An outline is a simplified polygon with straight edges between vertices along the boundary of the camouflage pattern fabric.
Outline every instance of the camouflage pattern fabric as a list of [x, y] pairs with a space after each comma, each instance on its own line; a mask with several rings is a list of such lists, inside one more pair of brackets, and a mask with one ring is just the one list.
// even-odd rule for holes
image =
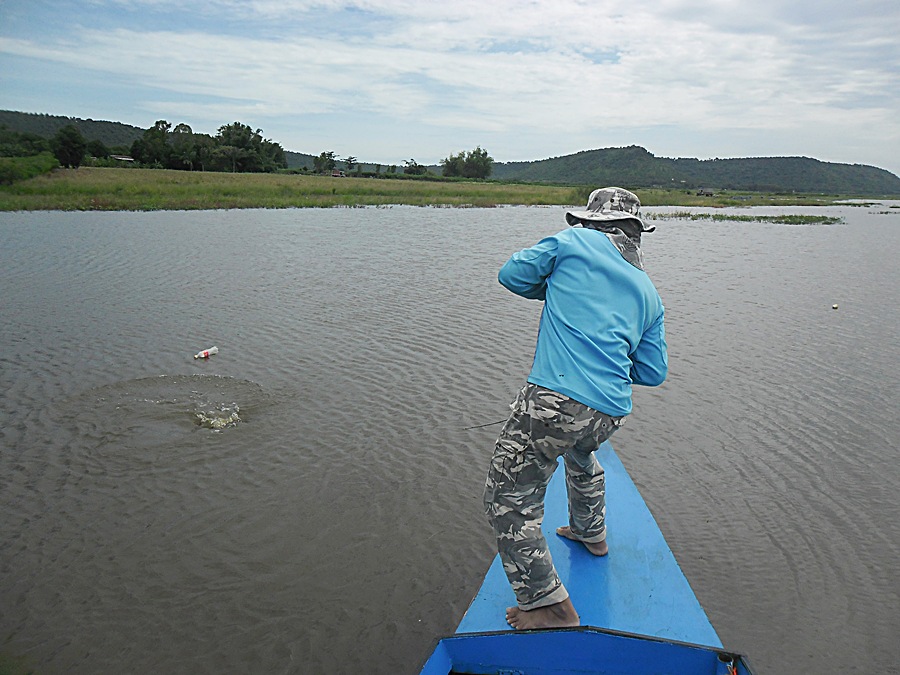
[[569, 508], [569, 523], [573, 533], [583, 541], [593, 543], [605, 540], [605, 478], [603, 470], [592, 452], [625, 422], [623, 417], [611, 417], [554, 391], [529, 383], [520, 392], [511, 406], [511, 414], [497, 440], [487, 477], [484, 495], [485, 512], [496, 533], [500, 558], [521, 610], [529, 610], [561, 602], [569, 596], [556, 572], [541, 528], [544, 512], [544, 496], [560, 455], [564, 457]]
[[643, 270], [644, 266], [641, 248], [641, 233], [654, 231], [655, 227], [646, 228], [640, 214], [641, 204], [637, 195], [620, 187], [608, 187], [594, 190], [589, 197], [585, 211], [570, 211], [566, 213], [566, 219], [569, 225], [583, 227], [603, 232], [620, 252], [624, 259], [638, 269]]
[[616, 210], [631, 214], [640, 217], [640, 212], [641, 204], [639, 198], [634, 193], [624, 189], [616, 187], [609, 187], [594, 190], [589, 196], [586, 211], [612, 211]]

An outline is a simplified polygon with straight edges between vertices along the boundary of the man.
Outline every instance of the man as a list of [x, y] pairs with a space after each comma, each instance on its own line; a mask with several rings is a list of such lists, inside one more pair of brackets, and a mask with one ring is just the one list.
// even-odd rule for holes
[[634, 193], [614, 186], [593, 191], [585, 210], [566, 213], [569, 228], [513, 255], [499, 272], [499, 283], [522, 297], [544, 301], [532, 370], [525, 386], [511, 405], [511, 415], [500, 433], [489, 468], [484, 495], [485, 511], [497, 535], [499, 556], [517, 599], [517, 607], [507, 608], [507, 622], [516, 629], [579, 626], [579, 616], [557, 574], [541, 530], [545, 492], [560, 455], [564, 457], [569, 508], [569, 526], [558, 528], [557, 535], [583, 543], [589, 552], [600, 557], [606, 554], [605, 475], [593, 453], [625, 420], [631, 409], [631, 384], [657, 386], [667, 376], [667, 350], [663, 326], [664, 309], [658, 293], [643, 269], [641, 235], [656, 228], [645, 228], [640, 216], [640, 201]]

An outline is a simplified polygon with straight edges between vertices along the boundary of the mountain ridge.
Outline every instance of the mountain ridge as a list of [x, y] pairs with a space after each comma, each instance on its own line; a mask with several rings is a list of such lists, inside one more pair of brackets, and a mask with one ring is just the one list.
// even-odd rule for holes
[[[719, 159], [671, 158], [657, 157], [642, 146], [632, 145], [580, 151], [572, 154], [531, 161], [494, 162], [492, 179], [507, 181], [579, 185], [620, 185], [636, 188], [662, 187], [683, 189], [732, 190], [871, 195], [900, 195], [900, 177], [884, 169], [868, 165], [825, 162], [814, 158], [787, 156]], [[128, 147], [143, 135], [144, 129], [119, 122], [0, 110], [0, 124], [14, 131], [32, 133], [48, 138], [68, 123], [77, 126], [87, 140], [99, 140], [109, 147]], [[289, 168], [312, 167], [313, 154], [285, 150]], [[375, 163], [359, 162], [367, 170], [374, 170]], [[440, 172], [440, 165], [431, 165], [430, 169]]]
[[588, 150], [564, 156], [528, 162], [494, 163], [492, 177], [503, 180], [549, 183], [570, 183], [594, 185], [626, 184], [632, 187], [664, 187], [697, 189], [842, 193], [869, 195], [900, 195], [900, 178], [887, 170], [867, 165], [831, 163], [808, 157], [774, 157], [711, 159], [680, 158], [676, 159], [657, 157], [641, 146], [632, 146]]

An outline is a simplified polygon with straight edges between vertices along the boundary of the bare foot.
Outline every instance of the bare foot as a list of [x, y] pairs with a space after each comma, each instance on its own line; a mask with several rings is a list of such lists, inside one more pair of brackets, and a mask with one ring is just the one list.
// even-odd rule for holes
[[506, 614], [507, 622], [514, 628], [518, 630], [571, 627], [580, 626], [580, 619], [570, 599], [569, 598], [559, 603], [527, 611], [523, 610], [518, 607], [508, 607]]
[[608, 546], [606, 540], [600, 542], [592, 543], [584, 542], [575, 536], [572, 532], [570, 526], [565, 526], [557, 528], [556, 533], [560, 536], [582, 543], [587, 549], [591, 553], [596, 556], [605, 556], [608, 552]]

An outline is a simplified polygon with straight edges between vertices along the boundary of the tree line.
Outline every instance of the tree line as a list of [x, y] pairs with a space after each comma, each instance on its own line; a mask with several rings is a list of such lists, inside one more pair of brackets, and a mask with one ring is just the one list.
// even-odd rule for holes
[[[0, 157], [22, 157], [51, 152], [62, 166], [76, 168], [89, 160], [94, 165], [115, 165], [127, 160], [140, 167], [186, 170], [241, 172], [270, 172], [288, 169], [287, 154], [281, 145], [263, 137], [262, 130], [237, 122], [219, 127], [216, 136], [194, 132], [189, 125], [182, 123], [175, 125], [161, 119], [144, 131], [129, 127], [132, 134], [141, 134], [129, 144], [107, 146], [101, 139], [85, 139], [79, 121], [20, 113], [8, 113], [13, 121], [23, 117], [30, 126], [42, 121], [41, 132], [52, 122], [63, 123], [51, 137], [29, 131], [14, 131], [7, 128], [0, 117]], [[374, 165], [374, 171], [363, 172], [363, 164], [352, 154], [340, 160], [332, 150], [311, 158], [312, 166], [306, 165], [302, 170], [323, 174], [333, 173], [393, 177], [419, 177], [436, 176], [432, 169], [439, 169], [442, 177], [453, 178], [484, 179], [491, 176], [494, 160], [479, 146], [472, 150], [451, 154], [440, 162], [439, 167], [430, 167], [419, 163], [414, 159], [404, 160], [401, 166], [389, 165], [383, 175], [381, 165]], [[105, 129], [115, 123], [93, 123]]]
[[[428, 166], [420, 164], [413, 158], [403, 161], [403, 166], [391, 165], [385, 167], [385, 174], [381, 174], [381, 164], [374, 164], [374, 171], [363, 172], [363, 165], [352, 155], [339, 159], [334, 151], [324, 151], [313, 158], [311, 168], [314, 173], [325, 174], [337, 172], [359, 176], [397, 176], [399, 171], [407, 177], [434, 175]], [[481, 179], [488, 178], [491, 174], [494, 160], [480, 146], [472, 151], [453, 154], [441, 161], [441, 176], [446, 177], [456, 177]]]
[[216, 135], [196, 133], [186, 124], [172, 125], [164, 120], [159, 120], [128, 147], [108, 147], [100, 140], [87, 141], [76, 125], [68, 124], [60, 128], [51, 138], [47, 139], [32, 133], [12, 131], [0, 126], [0, 156], [23, 157], [51, 151], [62, 166], [73, 168], [80, 167], [88, 156], [102, 161], [118, 157], [129, 159], [144, 167], [190, 170], [241, 172], [271, 172], [286, 168], [285, 152], [281, 145], [262, 136], [262, 130], [237, 122], [220, 127]]
[[183, 123], [173, 126], [165, 120], [159, 120], [131, 145], [130, 156], [143, 166], [172, 169], [235, 172], [273, 172], [287, 167], [284, 149], [281, 145], [262, 136], [262, 130], [237, 122], [221, 126], [215, 136], [194, 132], [189, 125]]

